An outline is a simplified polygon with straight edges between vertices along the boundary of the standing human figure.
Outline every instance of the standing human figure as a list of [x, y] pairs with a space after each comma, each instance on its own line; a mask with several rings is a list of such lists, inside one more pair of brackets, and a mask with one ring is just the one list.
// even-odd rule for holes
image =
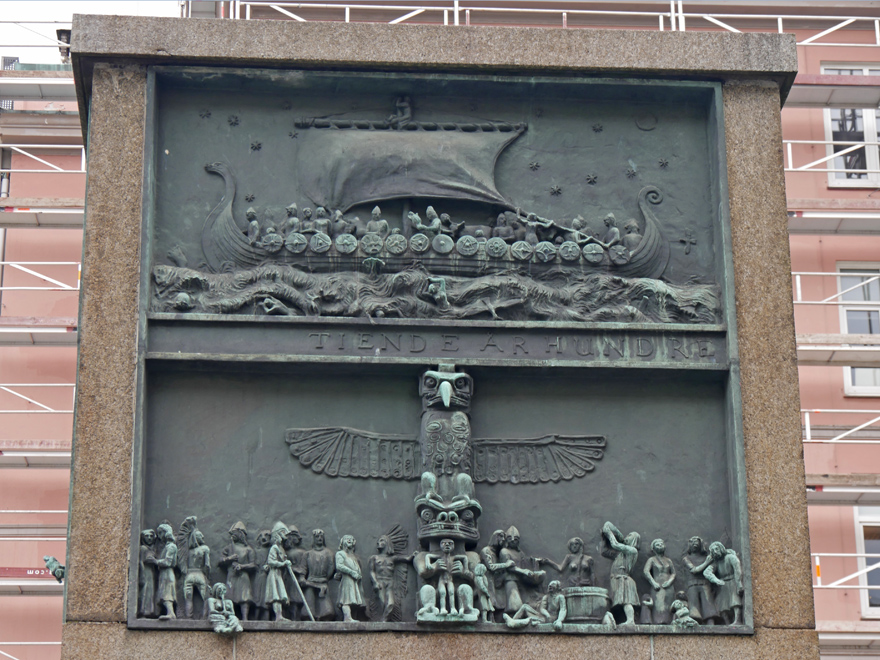
[[335, 568], [340, 580], [340, 584], [337, 601], [341, 608], [344, 622], [355, 622], [352, 613], [352, 608], [362, 611], [365, 606], [365, 601], [362, 586], [362, 573], [359, 559], [355, 556], [356, 539], [351, 535], [345, 535], [340, 540], [339, 549], [335, 555]]
[[407, 539], [406, 533], [396, 524], [388, 533], [380, 536], [377, 542], [377, 554], [371, 556], [368, 563], [368, 568], [373, 588], [382, 609], [382, 621], [400, 620], [400, 605], [397, 592], [405, 588], [406, 574], [405, 564], [410, 564], [413, 559], [409, 556], [403, 556], [399, 553], [406, 547]]
[[273, 610], [276, 622], [290, 620], [283, 616], [283, 608], [289, 601], [284, 582], [284, 576], [291, 567], [291, 563], [287, 556], [283, 546], [285, 540], [289, 532], [288, 528], [281, 522], [276, 522], [272, 529], [271, 536], [272, 545], [269, 551], [266, 565], [268, 569], [265, 591], [265, 601]]
[[690, 611], [690, 616], [702, 625], [713, 625], [719, 617], [709, 581], [702, 573], [711, 561], [708, 557], [708, 551], [702, 537], [694, 536], [688, 540], [687, 554], [681, 559], [688, 572], [687, 591], [687, 601]]
[[156, 600], [157, 562], [155, 550], [156, 533], [151, 528], [141, 531], [141, 542], [139, 552], [139, 579], [140, 593], [138, 603], [138, 618], [153, 618], [156, 614]]
[[506, 600], [504, 582], [507, 569], [513, 567], [515, 563], [511, 560], [501, 561], [500, 554], [505, 544], [505, 534], [503, 530], [495, 530], [490, 537], [489, 543], [480, 552], [480, 556], [483, 563], [489, 571], [489, 593], [496, 617], [500, 617], [506, 606]]
[[170, 525], [162, 523], [157, 528], [157, 538], [164, 546], [156, 563], [158, 570], [158, 584], [156, 592], [156, 598], [159, 604], [165, 608], [165, 613], [158, 617], [163, 620], [176, 619], [175, 606], [177, 599], [177, 587], [175, 571], [177, 566], [177, 546], [174, 541], [173, 531]]
[[[301, 533], [296, 525], [291, 524], [287, 526], [289, 532], [284, 542], [283, 546], [291, 563], [291, 571], [284, 574], [285, 585], [288, 593], [290, 618], [295, 621], [301, 620], [304, 600], [301, 594], [302, 583], [305, 579], [307, 571], [306, 560], [307, 551], [301, 547], [302, 541]], [[299, 582], [300, 589], [294, 583], [294, 577]]]
[[256, 537], [255, 558], [256, 568], [253, 575], [252, 583], [253, 609], [249, 613], [252, 620], [268, 620], [268, 608], [265, 600], [266, 582], [268, 571], [267, 560], [271, 543], [271, 530], [261, 530]]
[[198, 592], [202, 601], [202, 618], [208, 618], [208, 601], [210, 594], [209, 576], [211, 567], [210, 558], [210, 549], [205, 543], [203, 534], [197, 529], [193, 529], [189, 535], [185, 563], [182, 569], [185, 573], [184, 585], [185, 613], [186, 618], [193, 618], [193, 609], [194, 593]]
[[635, 581], [630, 577], [638, 557], [640, 542], [640, 535], [633, 531], [625, 537], [612, 523], [606, 522], [603, 527], [603, 535], [607, 540], [613, 554], [613, 559], [611, 569], [611, 590], [612, 610], [622, 611], [625, 616], [624, 625], [635, 625], [635, 608], [640, 602]]
[[672, 602], [675, 598], [673, 585], [676, 575], [672, 560], [665, 556], [666, 547], [663, 539], [655, 539], [651, 545], [654, 555], [648, 559], [643, 569], [644, 575], [655, 591], [653, 595], [653, 624], [668, 624], [672, 622], [673, 616], [671, 609]]
[[243, 622], [248, 620], [250, 604], [253, 600], [251, 580], [251, 575], [257, 568], [255, 561], [255, 552], [248, 542], [246, 526], [239, 520], [230, 528], [229, 533], [232, 542], [223, 551], [218, 565], [227, 569], [227, 577], [228, 597], [240, 608], [240, 618]]
[[316, 529], [312, 531], [313, 540], [312, 549], [308, 551], [306, 556], [307, 578], [302, 584], [306, 601], [316, 620], [335, 620], [335, 610], [329, 594], [329, 582], [335, 571], [335, 555], [325, 544], [325, 537], [323, 529]]
[[715, 585], [715, 606], [723, 618], [726, 625], [740, 625], [742, 621], [742, 598], [744, 591], [741, 563], [734, 550], [728, 549], [720, 542], [713, 542], [709, 547], [709, 557], [710, 563], [703, 572], [704, 576]]

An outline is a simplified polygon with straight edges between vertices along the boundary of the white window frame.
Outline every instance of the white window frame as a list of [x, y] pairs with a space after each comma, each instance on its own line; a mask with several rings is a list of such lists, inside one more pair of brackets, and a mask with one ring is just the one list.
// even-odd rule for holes
[[[864, 531], [864, 527], [880, 527], [880, 515], [862, 514], [857, 505], [853, 510], [856, 535], [856, 553], [860, 555], [866, 554]], [[859, 589], [862, 619], [880, 619], [880, 606], [870, 606], [869, 589]], [[867, 558], [860, 556], [857, 560], [858, 570], [863, 570], [872, 564], [880, 562], [878, 558]], [[858, 577], [859, 587], [868, 587], [867, 573], [863, 573]]]
[[[873, 188], [880, 187], [880, 144], [865, 147], [866, 157], [866, 167], [869, 172], [865, 178], [855, 179], [837, 178], [838, 172], [827, 172], [828, 188]], [[862, 113], [865, 142], [880, 142], [880, 121], [874, 108], [860, 108]], [[850, 68], [851, 69], [862, 68], [866, 70], [865, 76], [868, 69], [880, 69], [880, 62], [847, 62], [837, 63], [823, 62], [820, 69], [824, 75], [826, 69]], [[828, 143], [833, 141], [831, 109], [825, 107], [823, 114], [825, 139]], [[834, 156], [834, 146], [829, 143], [826, 147], [826, 156]], [[827, 168], [835, 168], [835, 160], [831, 159], [823, 166]]]
[[[880, 386], [857, 386], [852, 384], [851, 366], [844, 366], [843, 370], [844, 380], [844, 395], [851, 397], [880, 397]], [[880, 311], [880, 301], [875, 305], [859, 303], [858, 301], [839, 305], [839, 319], [841, 334], [848, 334], [848, 324], [846, 314], [847, 310], [862, 311]], [[838, 274], [845, 275], [844, 270], [854, 270], [860, 272], [880, 271], [880, 262], [838, 262], [836, 266]], [[837, 290], [842, 290], [842, 278], [837, 278]], [[840, 298], [841, 303], [847, 302]]]

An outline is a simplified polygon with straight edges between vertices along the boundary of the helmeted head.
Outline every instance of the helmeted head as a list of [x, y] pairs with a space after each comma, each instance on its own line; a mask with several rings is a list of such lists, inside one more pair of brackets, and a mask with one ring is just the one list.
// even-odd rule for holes
[[377, 205], [372, 209], [371, 214], [372, 219], [377, 220], [379, 220], [381, 215], [381, 210], [379, 206]]
[[291, 547], [299, 546], [302, 541], [302, 536], [297, 526], [292, 524], [287, 525], [288, 529], [288, 542]]
[[237, 521], [230, 529], [228, 533], [233, 540], [234, 541], [244, 543], [247, 539], [247, 530], [245, 525], [242, 521]]
[[297, 217], [298, 213], [298, 208], [296, 203], [292, 203], [286, 207], [287, 217], [292, 218]]
[[624, 226], [624, 228], [627, 234], [639, 233], [639, 229], [638, 224], [635, 220], [628, 220]]
[[426, 218], [432, 221], [435, 219], [439, 219], [439, 217], [435, 210], [432, 206], [428, 206], [426, 210]]
[[273, 544], [282, 545], [288, 534], [289, 531], [286, 525], [279, 521], [274, 524], [271, 533], [271, 540]]
[[613, 213], [610, 213], [605, 216], [604, 220], [604, 224], [609, 227], [614, 226], [615, 226], [616, 222], [616, 221], [615, 217]]
[[519, 544], [520, 540], [520, 533], [515, 526], [511, 526], [506, 530], [505, 535], [505, 543], [508, 548], [514, 549], [518, 549]]

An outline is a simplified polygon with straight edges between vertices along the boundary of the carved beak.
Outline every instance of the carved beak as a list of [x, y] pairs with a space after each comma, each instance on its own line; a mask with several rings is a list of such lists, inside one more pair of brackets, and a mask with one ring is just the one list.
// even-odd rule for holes
[[452, 392], [452, 384], [448, 381], [442, 381], [440, 384], [440, 394], [443, 401], [444, 407], [448, 408], [450, 404], [451, 400]]

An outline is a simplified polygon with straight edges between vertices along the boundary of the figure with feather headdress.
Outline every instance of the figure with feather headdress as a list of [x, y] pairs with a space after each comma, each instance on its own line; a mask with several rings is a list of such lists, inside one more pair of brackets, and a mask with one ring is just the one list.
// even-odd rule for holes
[[204, 541], [204, 537], [197, 527], [197, 517], [189, 516], [182, 523], [177, 533], [178, 556], [178, 567], [181, 573], [185, 577], [183, 586], [185, 607], [184, 612], [186, 618], [193, 618], [194, 593], [199, 592], [203, 606], [203, 612], [201, 618], [208, 618], [208, 608], [209, 588], [208, 579], [210, 571], [210, 550]]
[[400, 605], [407, 594], [407, 565], [411, 564], [412, 557], [401, 555], [408, 543], [408, 534], [398, 525], [394, 525], [389, 531], [378, 538], [377, 545], [377, 554], [370, 557], [368, 565], [372, 585], [382, 610], [382, 621], [400, 621], [402, 617]]

